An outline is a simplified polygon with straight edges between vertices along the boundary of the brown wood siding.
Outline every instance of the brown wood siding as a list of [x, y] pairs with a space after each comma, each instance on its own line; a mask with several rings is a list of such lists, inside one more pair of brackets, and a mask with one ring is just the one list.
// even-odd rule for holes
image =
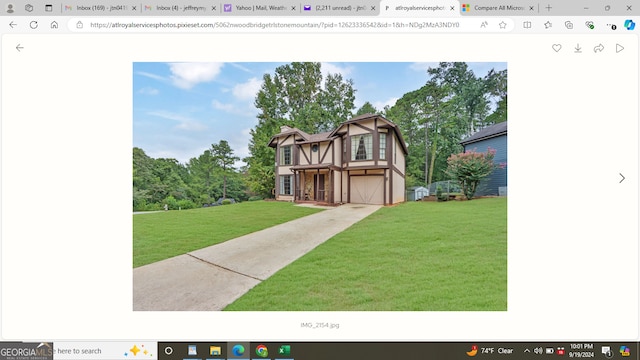
[[376, 166], [377, 165], [378, 165], [380, 145], [379, 144], [379, 135], [378, 128], [377, 123], [378, 125], [378, 120], [376, 117], [374, 120], [374, 127], [375, 131], [374, 131], [372, 136], [373, 136], [373, 153], [372, 155]]

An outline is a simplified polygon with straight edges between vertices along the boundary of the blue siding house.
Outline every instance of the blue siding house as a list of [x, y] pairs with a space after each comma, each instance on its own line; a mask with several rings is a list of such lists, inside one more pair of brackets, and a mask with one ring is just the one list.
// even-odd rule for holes
[[459, 143], [463, 146], [465, 152], [474, 150], [478, 152], [485, 152], [489, 148], [495, 149], [494, 163], [499, 164], [503, 164], [505, 168], [496, 168], [488, 177], [481, 181], [476, 192], [476, 196], [491, 195], [506, 195], [507, 183], [507, 122], [502, 122], [490, 126], [479, 131]]

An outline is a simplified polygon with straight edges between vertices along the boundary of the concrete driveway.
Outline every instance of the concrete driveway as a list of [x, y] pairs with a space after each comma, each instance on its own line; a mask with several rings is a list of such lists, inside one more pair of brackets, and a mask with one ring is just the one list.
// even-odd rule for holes
[[189, 310], [221, 310], [258, 284], [325, 241], [378, 210], [382, 206], [374, 205], [348, 204], [281, 224], [215, 245], [151, 264], [133, 269], [133, 310]]

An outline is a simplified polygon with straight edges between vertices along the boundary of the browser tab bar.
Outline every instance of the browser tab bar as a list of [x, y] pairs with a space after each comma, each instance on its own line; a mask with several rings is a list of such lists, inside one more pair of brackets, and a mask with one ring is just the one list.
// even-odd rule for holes
[[282, 0], [266, 1], [237, 0], [218, 3], [202, 0], [187, 0], [151, 1], [143, 3], [133, 0], [128, 0], [116, 5], [107, 2], [90, 4], [77, 2], [71, 2], [40, 4], [28, 4], [23, 7], [11, 3], [4, 6], [0, 16], [51, 16], [55, 15], [72, 16], [120, 16], [124, 15], [147, 16], [187, 15], [192, 16], [364, 16], [376, 16], [380, 14], [380, 1], [370, 0], [361, 0], [341, 1], [337, 0], [317, 1]]

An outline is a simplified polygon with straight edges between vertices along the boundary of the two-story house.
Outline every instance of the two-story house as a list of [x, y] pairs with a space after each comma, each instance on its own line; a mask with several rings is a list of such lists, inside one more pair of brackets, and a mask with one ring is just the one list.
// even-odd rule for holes
[[341, 124], [334, 131], [316, 134], [308, 134], [296, 128], [282, 126], [280, 133], [273, 136], [268, 145], [276, 149], [275, 194], [277, 200], [302, 202], [306, 201], [331, 204], [352, 203], [389, 205], [405, 201], [405, 158], [407, 154], [407, 148], [397, 125], [379, 115], [365, 114], [353, 118]]

